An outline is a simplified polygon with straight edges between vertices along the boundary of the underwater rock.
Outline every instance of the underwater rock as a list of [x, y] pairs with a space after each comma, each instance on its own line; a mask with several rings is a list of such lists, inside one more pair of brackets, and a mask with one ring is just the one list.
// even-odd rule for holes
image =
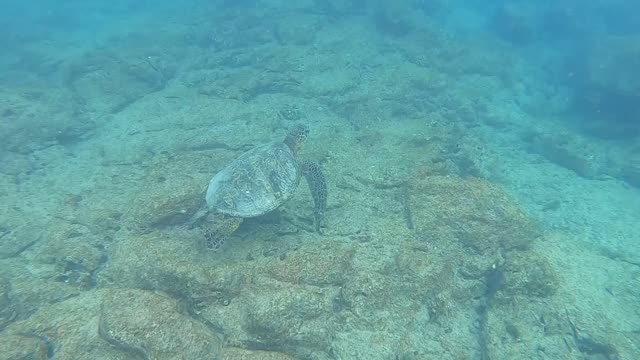
[[7, 222], [0, 225], [0, 259], [4, 259], [14, 257], [19, 255], [26, 250], [42, 239], [43, 236], [42, 225], [29, 220], [25, 221], [19, 217], [23, 213], [9, 209], [5, 209], [6, 211], [0, 211], [0, 213]]
[[499, 250], [527, 249], [535, 239], [541, 235], [540, 230], [531, 218], [509, 198], [506, 193], [487, 181], [475, 178], [460, 178], [452, 176], [431, 176], [411, 181], [411, 204], [415, 226], [419, 232], [435, 233], [444, 232], [452, 234], [465, 247], [479, 254], [497, 254]]
[[534, 252], [527, 252], [511, 253], [503, 267], [504, 275], [503, 285], [501, 291], [506, 296], [519, 296], [544, 298], [554, 295], [560, 286], [560, 280], [556, 272], [552, 267], [548, 260]]
[[338, 285], [343, 284], [351, 269], [353, 253], [353, 249], [347, 246], [335, 244], [327, 245], [326, 246], [314, 244], [315, 245], [303, 245], [294, 251], [290, 251], [282, 261], [278, 262], [269, 262], [264, 265], [264, 274], [274, 279], [294, 284], [304, 284], [318, 286]]
[[[48, 87], [42, 88], [35, 86], [18, 89], [10, 89], [0, 88], [0, 117], [3, 121], [0, 125], [0, 149], [21, 154], [28, 154], [36, 150], [46, 148], [58, 143], [58, 137], [69, 128], [77, 127], [87, 131], [93, 129], [93, 124], [85, 122], [74, 115], [73, 102], [72, 96], [67, 90]], [[11, 173], [27, 171], [32, 168], [33, 164], [25, 163], [24, 159], [15, 159], [19, 164], [3, 164], [1, 172], [7, 172]]]
[[139, 232], [147, 232], [155, 228], [165, 228], [178, 225], [184, 225], [204, 202], [204, 194], [210, 178], [215, 169], [212, 165], [211, 158], [204, 155], [185, 155], [162, 158], [150, 166], [142, 182], [140, 189], [133, 198], [123, 220], [129, 229]]
[[214, 333], [203, 324], [186, 315], [179, 313], [176, 301], [170, 298], [149, 292], [130, 289], [107, 291], [104, 295], [101, 307], [98, 333], [101, 338], [117, 348], [150, 359], [221, 359], [222, 338]]
[[[11, 285], [11, 304], [13, 315], [16, 319], [23, 319], [41, 307], [51, 303], [60, 301], [69, 297], [78, 295], [79, 291], [95, 287], [97, 277], [101, 269], [108, 259], [102, 244], [102, 239], [98, 237], [85, 226], [78, 223], [73, 224], [58, 218], [50, 223], [38, 225], [38, 237], [32, 237], [17, 251], [12, 249], [12, 256], [2, 260], [0, 265], [2, 278], [10, 279]], [[5, 238], [9, 241], [16, 240], [21, 236], [25, 236], [29, 232], [23, 233], [19, 227], [15, 232], [15, 236]], [[0, 309], [0, 317], [5, 316]]]
[[56, 272], [51, 270], [50, 266], [39, 264], [31, 264], [21, 259], [0, 260], [0, 279], [4, 279], [5, 285], [11, 291], [7, 293], [8, 297], [1, 301], [6, 308], [0, 310], [0, 325], [3, 321], [6, 324], [13, 321], [23, 320], [39, 309], [53, 303], [59, 302], [79, 294], [79, 290], [75, 287], [71, 287], [63, 283], [50, 280]]
[[94, 275], [105, 260], [105, 254], [102, 239], [90, 231], [86, 226], [64, 222], [59, 218], [47, 225], [47, 236], [29, 252], [29, 258], [37, 264], [52, 265], [46, 267], [49, 269], [48, 274], [54, 280], [72, 286], [86, 289], [94, 286]]
[[[455, 346], [451, 342], [459, 344], [473, 342], [471, 334], [451, 333], [451, 327], [466, 328], [472, 326], [465, 313], [469, 311], [471, 296], [464, 283], [459, 281], [456, 271], [463, 256], [460, 245], [447, 239], [434, 239], [430, 245], [419, 239], [408, 239], [403, 236], [397, 244], [392, 238], [388, 238], [383, 245], [374, 240], [359, 247], [354, 256], [354, 269], [333, 300], [339, 326], [332, 344], [332, 351], [336, 358], [387, 358], [391, 359], [414, 355], [418, 358], [445, 358], [452, 353], [469, 359], [469, 345]], [[359, 347], [358, 343], [368, 343], [366, 350]], [[374, 331], [370, 325], [376, 324]], [[389, 230], [390, 236], [395, 231]]]
[[456, 290], [460, 284], [456, 284], [454, 268], [458, 262], [455, 256], [456, 251], [434, 254], [428, 251], [408, 247], [397, 249], [391, 259], [387, 259], [382, 263], [371, 263], [361, 262], [357, 270], [340, 289], [339, 296], [336, 300], [341, 307], [351, 312], [357, 312], [362, 319], [375, 319], [377, 311], [389, 312], [404, 318], [416, 304], [424, 304], [428, 313], [427, 317], [432, 321], [439, 317], [445, 317], [452, 312], [452, 307], [456, 304], [451, 297], [451, 292]]
[[0, 335], [0, 358], [4, 360], [46, 360], [52, 358], [47, 345], [45, 341], [35, 336], [31, 336], [24, 334], [17, 334], [15, 335]]
[[[368, 227], [360, 232], [346, 226], [343, 235], [328, 234], [330, 238], [320, 239], [303, 231], [281, 236], [273, 235], [263, 238], [264, 228], [260, 232], [249, 230], [254, 226], [266, 226], [259, 221], [249, 222], [234, 241], [233, 247], [224, 253], [203, 254], [197, 244], [202, 241], [197, 231], [175, 228], [152, 229], [145, 234], [129, 233], [124, 229], [117, 234], [111, 247], [113, 254], [98, 280], [100, 286], [133, 287], [163, 291], [180, 300], [182, 310], [224, 335], [227, 346], [255, 351], [274, 351], [298, 358], [350, 357], [355, 339], [376, 341], [369, 351], [376, 354], [371, 358], [408, 352], [412, 348], [428, 353], [427, 347], [440, 355], [453, 352], [466, 355], [471, 353], [468, 347], [442, 349], [444, 344], [460, 342], [474, 343], [473, 333], [462, 337], [452, 327], [474, 326], [466, 314], [486, 291], [485, 273], [499, 253], [512, 254], [524, 249], [539, 235], [536, 225], [498, 188], [481, 179], [438, 176], [426, 176], [407, 182], [408, 201], [415, 224], [415, 230], [407, 230], [400, 211], [383, 212], [399, 191], [394, 180], [356, 182], [358, 187], [375, 189], [382, 194], [378, 211], [363, 220]], [[532, 287], [546, 279], [535, 271], [511, 274], [505, 267], [504, 285], [497, 290], [496, 298], [502, 296], [507, 284], [527, 284], [517, 278], [523, 275]], [[461, 278], [457, 270], [463, 262], [476, 265], [469, 276]], [[372, 323], [380, 324], [381, 329], [374, 334], [369, 330]], [[433, 339], [428, 346], [421, 343], [426, 335]], [[277, 256], [265, 255], [264, 251], [275, 249]], [[535, 283], [530, 278], [542, 279]]]
[[541, 155], [551, 162], [573, 171], [583, 177], [592, 179], [597, 177], [603, 175], [604, 160], [600, 158], [601, 152], [597, 151], [588, 141], [577, 136], [563, 131], [534, 134], [529, 138], [531, 151]]
[[284, 353], [278, 352], [266, 351], [254, 350], [250, 350], [239, 348], [230, 347], [224, 350], [223, 359], [226, 360], [294, 360], [295, 358], [291, 356]]
[[202, 233], [185, 231], [155, 231], [145, 234], [126, 234], [114, 244], [109, 261], [97, 279], [98, 285], [102, 287], [123, 287], [153, 289], [172, 294], [185, 300], [195, 307], [227, 303], [237, 297], [239, 292], [245, 287], [252, 269], [242, 263], [218, 263], [213, 266], [208, 258], [200, 253], [205, 251], [202, 237]]
[[630, 184], [639, 188], [640, 188], [640, 154], [636, 154], [635, 156], [629, 156], [629, 158], [626, 158], [624, 162], [621, 166], [620, 175], [622, 179], [626, 181]]
[[24, 154], [8, 152], [0, 155], [2, 156], [0, 164], [0, 173], [16, 177], [24, 176], [30, 174], [35, 171], [38, 167], [35, 160], [32, 156]]
[[309, 243], [296, 250], [290, 250], [283, 260], [274, 256], [260, 256], [246, 260], [243, 247], [236, 248], [237, 255], [225, 254], [233, 258], [226, 259], [199, 253], [203, 250], [196, 245], [200, 240], [200, 234], [184, 230], [180, 231], [154, 231], [146, 234], [125, 236], [114, 245], [112, 258], [98, 280], [101, 286], [135, 287], [162, 291], [180, 299], [186, 312], [204, 321], [217, 331], [224, 334], [226, 343], [232, 346], [257, 350], [276, 350], [299, 355], [314, 351], [327, 351], [331, 332], [332, 317], [336, 316], [336, 302], [339, 290], [335, 284], [344, 282], [350, 266], [351, 254], [346, 246], [325, 247], [319, 248], [316, 242]]
[[82, 359], [127, 358], [127, 353], [116, 349], [105, 341], [100, 339], [98, 333], [98, 323], [100, 304], [103, 292], [88, 292], [79, 296], [55, 303], [46, 305], [27, 319], [11, 324], [0, 335], [0, 348], [5, 347], [0, 351], [2, 355], [26, 351], [34, 359]]
[[[257, 288], [255, 297], [247, 301], [246, 305], [239, 314], [244, 313], [243, 326], [248, 336], [243, 339], [245, 347], [259, 349], [279, 349], [301, 357], [313, 350], [318, 351], [328, 351], [331, 339], [335, 331], [336, 322], [334, 316], [331, 292], [319, 289], [294, 286], [284, 287], [277, 287], [267, 284]], [[231, 336], [229, 341], [238, 340], [235, 336]]]
[[11, 295], [11, 283], [0, 274], [0, 332], [10, 323], [16, 319], [17, 315], [16, 303], [14, 301]]
[[221, 341], [218, 335], [211, 331], [203, 324], [179, 312], [175, 300], [156, 294], [140, 290], [118, 289], [106, 289], [97, 291], [86, 292], [78, 296], [44, 307], [27, 319], [9, 325], [0, 336], [0, 353], [4, 355], [28, 350], [33, 359], [109, 359], [130, 358], [139, 356], [156, 359], [179, 359], [183, 358], [198, 359], [203, 358], [220, 359]]
[[583, 137], [560, 128], [551, 130], [541, 133], [533, 133], [528, 135], [526, 140], [530, 145], [529, 149], [533, 152], [541, 155], [551, 162], [568, 169], [585, 178], [590, 179], [600, 179], [607, 175], [614, 175], [615, 169], [610, 169], [609, 156], [607, 149], [585, 137]]
[[133, 55], [126, 56], [127, 49], [120, 49], [112, 52], [100, 49], [88, 53], [83, 57], [68, 64], [65, 76], [66, 85], [75, 94], [83, 117], [88, 118], [95, 116], [102, 117], [106, 115], [119, 112], [137, 100], [148, 94], [162, 89], [168, 80], [173, 76], [174, 70], [170, 67], [160, 62], [157, 57], [150, 56], [140, 57]]

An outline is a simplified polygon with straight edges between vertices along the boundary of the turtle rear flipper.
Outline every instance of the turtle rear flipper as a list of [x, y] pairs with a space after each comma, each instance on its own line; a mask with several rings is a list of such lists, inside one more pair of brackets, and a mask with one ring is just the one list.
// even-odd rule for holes
[[242, 218], [228, 216], [221, 214], [214, 215], [207, 216], [207, 225], [205, 229], [205, 245], [206, 249], [215, 251], [219, 250], [226, 241], [230, 235], [236, 231], [242, 222]]
[[320, 227], [322, 220], [323, 220], [327, 205], [327, 190], [325, 177], [320, 166], [316, 163], [305, 160], [300, 162], [301, 166], [302, 172], [306, 179], [310, 189], [310, 191], [314, 201], [314, 222], [316, 231], [320, 234]]
[[208, 250], [214, 251], [218, 251], [226, 241], [228, 237], [227, 235], [222, 235], [214, 233], [216, 232], [206, 231], [205, 234], [205, 248]]

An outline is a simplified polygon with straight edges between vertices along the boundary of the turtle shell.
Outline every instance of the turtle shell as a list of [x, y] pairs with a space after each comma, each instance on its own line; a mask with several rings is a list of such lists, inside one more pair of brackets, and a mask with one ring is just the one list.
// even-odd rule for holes
[[206, 196], [206, 200], [209, 210], [238, 217], [252, 217], [262, 215], [275, 209], [292, 196], [300, 181], [301, 172], [297, 159], [288, 146], [281, 142], [277, 142], [259, 146], [244, 153], [213, 177], [209, 184]]

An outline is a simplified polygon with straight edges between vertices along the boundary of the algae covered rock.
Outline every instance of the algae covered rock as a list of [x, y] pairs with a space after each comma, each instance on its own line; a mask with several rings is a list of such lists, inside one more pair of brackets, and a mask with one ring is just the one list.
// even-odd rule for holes
[[156, 231], [145, 234], [131, 235], [119, 240], [112, 249], [113, 251], [109, 261], [98, 278], [98, 286], [153, 289], [174, 295], [189, 300], [192, 306], [198, 308], [232, 303], [246, 287], [253, 269], [245, 263], [225, 262], [216, 262], [200, 252], [205, 250], [196, 246], [198, 241], [202, 241], [200, 234], [186, 231], [175, 232], [165, 231]]
[[224, 333], [226, 343], [231, 346], [267, 349], [275, 348], [290, 354], [304, 355], [312, 351], [327, 351], [330, 338], [335, 330], [335, 307], [334, 300], [338, 295], [338, 285], [346, 281], [351, 265], [352, 251], [348, 246], [318, 247], [318, 243], [303, 244], [299, 249], [289, 251], [285, 257], [257, 256], [249, 260], [241, 256], [230, 260], [199, 253], [199, 249], [194, 246], [197, 235], [186, 231], [157, 231], [131, 236], [121, 240], [114, 246], [112, 258], [100, 275], [99, 282], [100, 286], [120, 286], [155, 289], [183, 298], [187, 313], [196, 313], [212, 327]]
[[[35, 150], [45, 148], [57, 143], [63, 143], [78, 139], [85, 133], [96, 127], [91, 121], [84, 121], [73, 114], [73, 100], [71, 94], [63, 89], [54, 89], [48, 83], [46, 87], [35, 86], [20, 88], [0, 88], [0, 116], [3, 120], [0, 124], [0, 149], [23, 154], [28, 154]], [[11, 168], [15, 168], [15, 164], [0, 164], [0, 169]]]
[[533, 240], [540, 236], [540, 231], [537, 225], [501, 190], [487, 181], [476, 178], [462, 178], [447, 176], [432, 176], [416, 180], [411, 185], [410, 204], [416, 229], [428, 233], [452, 234], [464, 246], [479, 254], [496, 254], [498, 250], [527, 249]]
[[0, 275], [0, 331], [2, 331], [6, 325], [14, 321], [17, 316], [17, 312], [16, 305], [12, 299], [11, 290], [11, 285], [9, 281]]
[[218, 334], [210, 330], [203, 324], [190, 317], [179, 312], [176, 300], [147, 291], [126, 289], [106, 289], [97, 291], [89, 291], [77, 296], [42, 308], [27, 319], [11, 324], [0, 335], [0, 357], [11, 353], [17, 356], [9, 359], [112, 359], [138, 358], [167, 359], [221, 359], [221, 341]]
[[25, 214], [23, 212], [5, 208], [4, 211], [0, 210], [0, 215], [4, 219], [0, 226], [0, 259], [10, 258], [17, 256], [25, 250], [30, 247], [41, 239], [43, 235], [42, 229], [45, 225], [36, 220], [24, 218]]
[[551, 162], [568, 169], [585, 178], [596, 178], [603, 175], [606, 159], [603, 159], [602, 152], [598, 149], [586, 139], [559, 129], [553, 132], [533, 134], [530, 138], [532, 151], [541, 155]]
[[137, 56], [130, 53], [121, 56], [122, 52], [131, 49], [120, 49], [121, 52], [100, 49], [89, 52], [78, 59], [67, 64], [65, 78], [66, 84], [73, 92], [79, 101], [78, 105], [88, 114], [97, 114], [102, 117], [107, 114], [119, 112], [127, 106], [146, 95], [163, 88], [168, 80], [173, 76], [173, 69], [156, 56]]
[[513, 296], [540, 297], [540, 298], [549, 297], [556, 293], [560, 285], [560, 280], [548, 260], [533, 252], [514, 253], [510, 254], [504, 267], [504, 280], [503, 293], [509, 296]]
[[632, 185], [640, 188], [640, 153], [629, 155], [629, 156], [621, 161], [620, 168], [620, 174], [621, 178], [627, 182]]
[[98, 336], [98, 319], [102, 292], [88, 292], [81, 295], [43, 307], [27, 319], [11, 324], [0, 335], [0, 355], [19, 353], [24, 350], [28, 355], [27, 359], [48, 359], [52, 358], [67, 359], [112, 359], [126, 356], [126, 352], [118, 351]]
[[128, 211], [125, 215], [125, 222], [129, 228], [139, 232], [147, 232], [154, 228], [161, 228], [174, 225], [184, 224], [203, 202], [205, 189], [209, 179], [214, 170], [210, 159], [202, 155], [187, 155], [177, 156], [162, 156], [150, 166], [144, 177], [143, 183], [137, 194], [132, 200]]
[[302, 355], [312, 350], [329, 350], [330, 341], [336, 329], [330, 292], [312, 288], [292, 286], [271, 291], [268, 286], [262, 286], [257, 297], [248, 302], [245, 311], [244, 327], [251, 342], [261, 344], [263, 348], [285, 349], [291, 353]]
[[101, 337], [111, 344], [118, 348], [141, 355], [145, 358], [156, 359], [220, 359], [222, 340], [218, 335], [210, 331], [204, 324], [178, 312], [176, 300], [153, 293], [137, 290], [128, 289], [107, 292], [104, 296], [100, 312], [99, 333]]
[[252, 350], [231, 347], [224, 350], [223, 360], [294, 360], [295, 358], [284, 353], [268, 351]]
[[264, 273], [270, 277], [278, 280], [296, 284], [305, 284], [319, 286], [339, 285], [343, 283], [350, 272], [352, 264], [353, 250], [349, 246], [336, 245], [331, 245], [322, 246], [312, 245], [304, 245], [295, 251], [289, 252], [283, 260], [279, 262], [270, 262], [265, 264]]
[[47, 224], [47, 235], [28, 252], [34, 262], [44, 265], [47, 269], [47, 276], [56, 281], [80, 288], [89, 288], [94, 286], [96, 272], [106, 260], [107, 256], [101, 238], [92, 231], [87, 226], [56, 219]]
[[14, 335], [0, 335], [0, 359], [5, 360], [43, 360], [50, 359], [50, 351], [45, 341], [36, 337], [23, 334], [18, 334]]

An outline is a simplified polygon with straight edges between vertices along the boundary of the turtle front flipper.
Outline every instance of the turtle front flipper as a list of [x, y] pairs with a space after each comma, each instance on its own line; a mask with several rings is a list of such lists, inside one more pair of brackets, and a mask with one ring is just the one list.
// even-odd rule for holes
[[238, 229], [243, 219], [222, 214], [216, 214], [207, 216], [207, 224], [205, 230], [205, 245], [206, 249], [215, 251], [219, 250], [230, 235]]
[[310, 189], [310, 191], [314, 201], [314, 222], [316, 231], [320, 234], [320, 229], [321, 221], [323, 220], [327, 205], [327, 190], [325, 177], [320, 166], [316, 163], [304, 160], [306, 161], [301, 161], [301, 166], [302, 172], [306, 179]]

